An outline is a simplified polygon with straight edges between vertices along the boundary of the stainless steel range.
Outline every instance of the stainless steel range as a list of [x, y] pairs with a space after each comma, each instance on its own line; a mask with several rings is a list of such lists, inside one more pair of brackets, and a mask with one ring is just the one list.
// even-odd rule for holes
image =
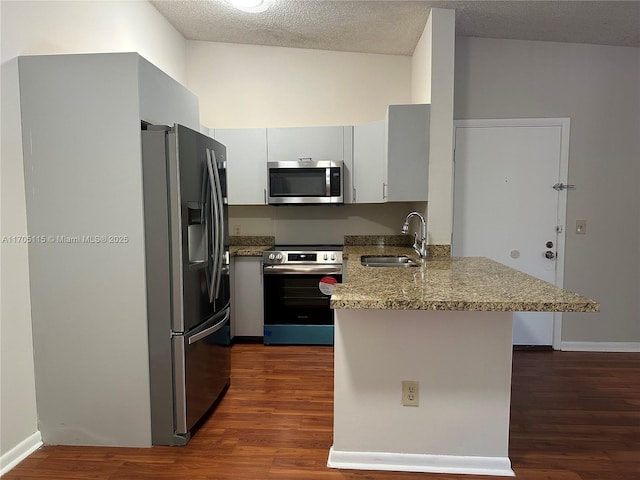
[[333, 345], [334, 315], [329, 304], [334, 285], [342, 282], [342, 246], [310, 246], [281, 246], [263, 253], [264, 295], [264, 345], [278, 344], [301, 345], [311, 344], [318, 345]]

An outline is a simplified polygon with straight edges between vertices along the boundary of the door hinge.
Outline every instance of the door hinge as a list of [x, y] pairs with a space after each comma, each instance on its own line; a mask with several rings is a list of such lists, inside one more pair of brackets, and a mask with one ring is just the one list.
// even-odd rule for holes
[[563, 231], [563, 226], [561, 225], [557, 225], [555, 229], [556, 233], [562, 233]]
[[561, 191], [566, 189], [569, 190], [574, 190], [576, 189], [575, 185], [566, 184], [560, 183], [557, 183], [551, 187], [557, 191]]

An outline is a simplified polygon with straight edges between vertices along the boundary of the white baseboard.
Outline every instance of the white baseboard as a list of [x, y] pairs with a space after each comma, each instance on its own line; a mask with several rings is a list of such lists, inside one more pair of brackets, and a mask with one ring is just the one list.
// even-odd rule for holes
[[38, 431], [31, 435], [0, 457], [0, 476], [4, 475], [12, 469], [42, 445], [42, 437], [40, 432]]
[[331, 447], [328, 460], [328, 467], [342, 469], [401, 471], [431, 473], [466, 474], [506, 476], [515, 476], [508, 457], [453, 456], [449, 455], [408, 454], [400, 453], [336, 451]]
[[565, 351], [574, 351], [597, 352], [627, 352], [631, 353], [636, 352], [640, 352], [640, 342], [580, 342], [562, 341], [560, 350]]

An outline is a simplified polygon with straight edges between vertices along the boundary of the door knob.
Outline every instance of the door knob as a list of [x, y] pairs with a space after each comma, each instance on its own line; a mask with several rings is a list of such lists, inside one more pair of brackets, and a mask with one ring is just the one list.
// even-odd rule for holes
[[554, 259], [555, 257], [555, 253], [550, 250], [549, 250], [545, 252], [544, 256], [548, 259]]

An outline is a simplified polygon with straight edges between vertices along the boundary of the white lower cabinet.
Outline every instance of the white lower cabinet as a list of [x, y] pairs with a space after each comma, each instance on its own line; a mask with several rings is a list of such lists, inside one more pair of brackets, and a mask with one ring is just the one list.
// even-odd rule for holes
[[263, 287], [262, 276], [262, 264], [261, 257], [236, 257], [232, 258], [233, 278], [232, 305], [232, 332], [235, 337], [262, 337], [264, 325]]
[[373, 203], [423, 201], [427, 201], [428, 189], [430, 104], [410, 104], [408, 105], [390, 105], [385, 120], [354, 126], [353, 173], [353, 180], [355, 192], [355, 203]]

